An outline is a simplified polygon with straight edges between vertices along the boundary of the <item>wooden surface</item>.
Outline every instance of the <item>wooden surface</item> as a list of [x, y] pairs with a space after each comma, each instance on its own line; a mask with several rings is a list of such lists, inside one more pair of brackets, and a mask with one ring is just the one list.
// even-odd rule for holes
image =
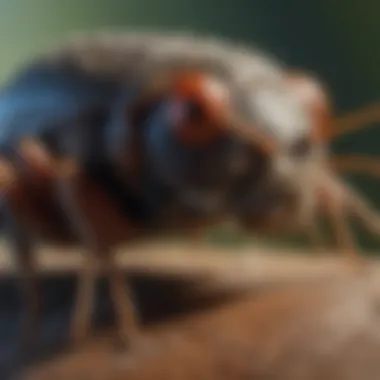
[[[244, 247], [232, 249], [214, 247], [210, 245], [194, 244], [164, 243], [157, 244], [145, 243], [121, 249], [116, 254], [118, 265], [126, 270], [144, 273], [151, 273], [169, 276], [184, 276], [208, 278], [213, 282], [223, 282], [229, 286], [235, 284], [262, 284], [267, 282], [308, 280], [308, 279], [339, 276], [352, 266], [346, 258], [335, 252], [306, 252], [299, 250], [268, 247]], [[46, 247], [40, 247], [36, 252], [36, 258], [40, 274], [50, 276], [63, 276], [78, 272], [85, 262], [85, 258], [80, 250], [71, 250]], [[18, 274], [5, 244], [0, 242], [0, 277], [13, 277]], [[370, 270], [375, 272], [379, 271], [380, 277], [380, 260], [371, 260]]]
[[190, 311], [179, 317], [148, 325], [144, 330], [139, 344], [132, 352], [125, 354], [116, 351], [109, 337], [94, 339], [75, 352], [68, 352], [24, 371], [19, 379], [26, 380], [179, 380], [378, 380], [380, 375], [380, 313], [378, 293], [369, 276], [360, 276], [341, 272], [343, 276], [328, 281], [304, 282], [303, 286], [295, 285], [261, 289], [253, 287], [251, 292], [216, 304], [211, 308]]
[[[366, 270], [355, 270], [346, 259], [332, 254], [309, 254], [256, 248], [231, 251], [199, 246], [181, 246], [172, 244], [159, 246], [149, 245], [130, 248], [130, 252], [120, 252], [119, 263], [131, 276], [140, 276], [140, 284], [134, 287], [144, 319], [142, 341], [132, 353], [122, 354], [115, 351], [108, 327], [95, 331], [105, 336], [91, 339], [75, 352], [67, 350], [57, 356], [49, 354], [23, 368], [18, 378], [29, 380], [161, 380], [193, 379], [208, 380], [378, 380], [380, 375], [380, 273], [377, 261], [369, 261]], [[59, 252], [46, 249], [40, 252], [39, 257], [41, 275], [64, 277], [80, 268], [81, 258], [79, 252]], [[14, 274], [11, 261], [3, 250], [2, 273], [4, 277]], [[144, 282], [150, 281], [148, 288]]]

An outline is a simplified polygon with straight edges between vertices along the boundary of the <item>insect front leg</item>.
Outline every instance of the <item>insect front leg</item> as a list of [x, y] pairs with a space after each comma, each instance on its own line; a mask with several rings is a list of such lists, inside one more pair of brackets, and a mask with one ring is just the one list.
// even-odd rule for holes
[[109, 282], [111, 296], [115, 311], [119, 338], [127, 347], [137, 334], [137, 320], [130, 290], [124, 280], [124, 276], [116, 266], [113, 248], [115, 244], [128, 240], [128, 236], [131, 232], [131, 226], [120, 216], [104, 193], [83, 174], [78, 175], [64, 175], [59, 178], [58, 183], [59, 197], [66, 212], [68, 219], [77, 233], [86, 250], [86, 257], [83, 269], [79, 279], [79, 287], [76, 302], [73, 313], [71, 336], [74, 342], [78, 342], [84, 338], [91, 322], [91, 310], [93, 306], [97, 267], [101, 264], [107, 275]]

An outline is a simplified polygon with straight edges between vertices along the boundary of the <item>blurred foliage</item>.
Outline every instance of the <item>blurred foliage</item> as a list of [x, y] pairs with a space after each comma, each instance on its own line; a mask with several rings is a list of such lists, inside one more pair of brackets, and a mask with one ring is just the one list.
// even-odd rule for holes
[[[0, 65], [0, 80], [6, 80], [15, 68], [36, 52], [60, 41], [75, 31], [115, 28], [153, 27], [189, 29], [250, 41], [275, 54], [291, 65], [314, 71], [328, 84], [335, 101], [337, 112], [342, 113], [363, 105], [379, 97], [380, 81], [377, 71], [380, 64], [380, 51], [378, 47], [380, 2], [373, 0], [347, 0], [343, 1], [331, 0], [139, 0], [0, 0], [0, 43], [2, 47], [2, 55]], [[337, 153], [353, 152], [375, 154], [379, 151], [380, 131], [372, 128], [344, 138], [331, 148]], [[379, 204], [378, 186], [377, 182], [351, 177], [352, 181]], [[368, 249], [379, 248], [374, 238], [361, 234], [361, 243]], [[232, 243], [240, 240], [229, 236], [223, 232], [219, 232], [218, 239]]]

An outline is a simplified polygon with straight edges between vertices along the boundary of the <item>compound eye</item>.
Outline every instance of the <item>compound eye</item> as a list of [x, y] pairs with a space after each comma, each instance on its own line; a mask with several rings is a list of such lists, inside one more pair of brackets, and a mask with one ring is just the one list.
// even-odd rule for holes
[[184, 143], [190, 145], [198, 145], [211, 142], [219, 138], [223, 133], [223, 127], [230, 105], [229, 92], [226, 85], [220, 80], [204, 73], [194, 72], [186, 72], [176, 77], [169, 93], [171, 108], [171, 112], [170, 119], [177, 137]]
[[303, 137], [298, 139], [291, 147], [291, 154], [295, 157], [299, 158], [303, 158], [307, 157], [312, 149], [312, 140], [305, 136]]

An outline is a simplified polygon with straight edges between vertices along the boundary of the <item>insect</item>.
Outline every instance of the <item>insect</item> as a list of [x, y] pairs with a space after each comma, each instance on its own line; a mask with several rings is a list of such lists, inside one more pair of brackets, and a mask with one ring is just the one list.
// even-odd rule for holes
[[[77, 297], [73, 311], [71, 335], [74, 342], [79, 342], [87, 334], [94, 295], [94, 284], [97, 267], [102, 266], [109, 278], [110, 290], [117, 317], [119, 337], [127, 343], [134, 341], [138, 328], [133, 302], [113, 259], [114, 248], [120, 244], [166, 232], [189, 230], [212, 224], [226, 212], [227, 199], [235, 184], [251, 166], [250, 161], [256, 160], [257, 152], [223, 111], [231, 108], [227, 86], [209, 66], [220, 65], [220, 47], [210, 58], [204, 57], [204, 49], [213, 45], [200, 43], [190, 67], [186, 47], [182, 50], [183, 56], [174, 69], [170, 66], [175, 60], [173, 43], [182, 43], [176, 37], [160, 36], [163, 45], [157, 50], [157, 36], [110, 36], [105, 38], [97, 36], [62, 47], [56, 52], [39, 57], [17, 73], [3, 89], [0, 107], [1, 115], [0, 167], [3, 192], [3, 207], [6, 228], [24, 280], [28, 319], [25, 335], [36, 332], [38, 304], [40, 299], [33, 258], [36, 241], [42, 240], [56, 244], [79, 244], [85, 251], [85, 263], [79, 279]], [[195, 42], [190, 38], [187, 43], [192, 46]], [[243, 134], [252, 132], [247, 128]]]
[[[89, 329], [97, 267], [101, 266], [108, 276], [111, 295], [117, 318], [118, 336], [127, 344], [134, 341], [138, 333], [138, 320], [130, 292], [114, 262], [114, 249], [121, 244], [166, 233], [186, 233], [212, 226], [230, 217], [249, 229], [269, 228], [269, 219], [285, 230], [289, 225], [310, 227], [313, 214], [312, 210], [319, 199], [316, 195], [324, 175], [330, 182], [346, 188], [325, 169], [324, 144], [316, 137], [322, 128], [298, 95], [295, 84], [291, 86], [287, 69], [262, 52], [217, 39], [187, 34], [138, 32], [140, 33], [102, 34], [78, 38], [37, 58], [23, 69], [4, 87], [1, 98], [0, 178], [4, 196], [3, 207], [9, 237], [24, 280], [29, 320], [27, 331], [35, 331], [39, 299], [38, 287], [33, 259], [34, 241], [40, 239], [59, 244], [78, 244], [85, 250], [85, 261], [80, 275], [71, 326], [71, 335], [74, 342], [82, 341]], [[323, 189], [330, 196], [332, 186], [323, 184]]]

